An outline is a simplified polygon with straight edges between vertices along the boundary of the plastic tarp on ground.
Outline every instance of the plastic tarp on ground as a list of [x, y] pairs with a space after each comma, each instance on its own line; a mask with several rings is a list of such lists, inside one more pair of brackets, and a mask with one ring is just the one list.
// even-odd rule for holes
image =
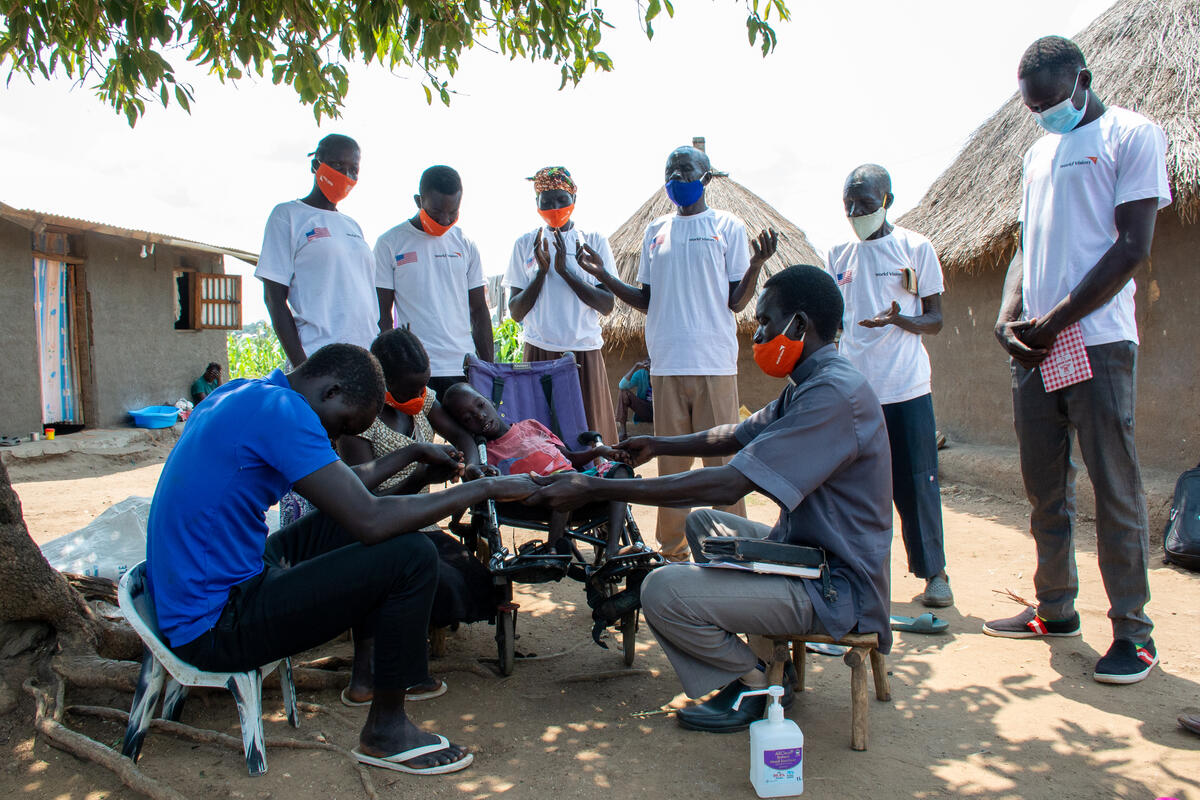
[[146, 497], [131, 496], [111, 506], [85, 527], [42, 545], [40, 549], [52, 567], [61, 572], [118, 580], [126, 571], [145, 559], [147, 526], [151, 500]]
[[[85, 527], [41, 545], [42, 553], [52, 567], [61, 572], [118, 580], [128, 570], [145, 559], [150, 498], [131, 496], [111, 506]], [[265, 513], [268, 530], [273, 531], [279, 528], [278, 506], [274, 506]]]

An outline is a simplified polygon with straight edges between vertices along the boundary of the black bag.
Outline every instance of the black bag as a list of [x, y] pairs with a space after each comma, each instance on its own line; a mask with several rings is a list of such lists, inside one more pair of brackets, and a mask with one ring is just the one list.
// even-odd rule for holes
[[1176, 483], [1169, 519], [1164, 532], [1164, 560], [1192, 570], [1200, 571], [1200, 465], [1182, 473]]

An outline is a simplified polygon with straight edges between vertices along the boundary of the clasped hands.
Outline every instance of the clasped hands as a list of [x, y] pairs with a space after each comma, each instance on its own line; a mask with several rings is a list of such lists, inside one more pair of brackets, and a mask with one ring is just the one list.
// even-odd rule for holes
[[[571, 511], [594, 500], [594, 481], [599, 479], [576, 472], [563, 472], [545, 476], [520, 475], [492, 478], [493, 486], [496, 490], [492, 495], [494, 499], [506, 502], [520, 501], [527, 505], [548, 507], [555, 511]], [[636, 467], [645, 463], [656, 455], [652, 436], [637, 436], [625, 440], [613, 447], [597, 448], [598, 455]]]
[[1014, 360], [1026, 369], [1032, 369], [1039, 365], [1047, 356], [1052, 348], [1055, 340], [1061, 331], [1048, 316], [1043, 318], [1009, 322], [998, 322], [994, 330], [995, 335], [1003, 348]]

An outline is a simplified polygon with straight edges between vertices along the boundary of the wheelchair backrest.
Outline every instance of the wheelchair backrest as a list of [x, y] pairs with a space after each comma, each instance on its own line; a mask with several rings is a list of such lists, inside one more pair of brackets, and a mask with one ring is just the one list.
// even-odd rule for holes
[[495, 404], [502, 419], [509, 423], [531, 418], [536, 419], [556, 434], [569, 449], [579, 449], [578, 435], [588, 430], [577, 364], [573, 355], [569, 353], [554, 361], [511, 364], [485, 362], [472, 355], [467, 355], [464, 365], [469, 384]]

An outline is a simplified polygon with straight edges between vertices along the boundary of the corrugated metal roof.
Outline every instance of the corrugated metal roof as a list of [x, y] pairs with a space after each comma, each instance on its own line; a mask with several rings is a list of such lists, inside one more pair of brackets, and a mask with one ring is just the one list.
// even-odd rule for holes
[[162, 244], [188, 250], [231, 256], [253, 265], [257, 264], [259, 254], [239, 249], [214, 245], [174, 236], [146, 231], [124, 228], [114, 225], [28, 209], [18, 209], [0, 201], [0, 218], [6, 219], [34, 231], [52, 227], [84, 232], [89, 232], [152, 244]]

